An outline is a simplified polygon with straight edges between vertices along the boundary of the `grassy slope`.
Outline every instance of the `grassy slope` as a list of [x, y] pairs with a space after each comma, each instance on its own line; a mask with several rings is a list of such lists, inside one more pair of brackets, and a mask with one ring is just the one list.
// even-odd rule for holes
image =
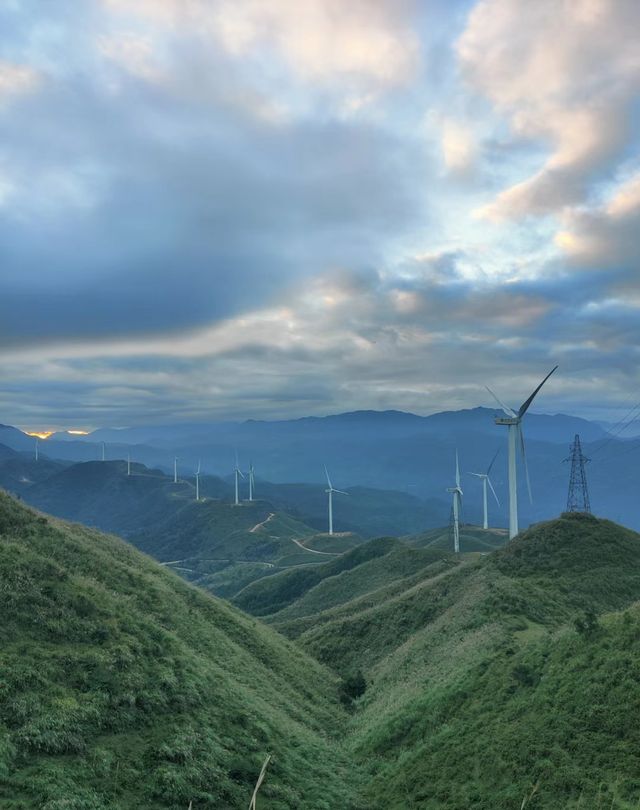
[[323, 565], [288, 571], [251, 584], [236, 595], [234, 602], [243, 609], [255, 615], [268, 616], [270, 621], [279, 622], [309, 616], [316, 620], [320, 612], [330, 610], [371, 592], [400, 581], [404, 583], [420, 571], [443, 558], [443, 553], [411, 549], [394, 538], [379, 538], [368, 542]]
[[[502, 547], [508, 542], [508, 533], [507, 529], [493, 528], [485, 530], [480, 527], [464, 524], [460, 528], [460, 552], [482, 552], [486, 553]], [[452, 541], [448, 527], [431, 529], [416, 535], [403, 536], [403, 541], [415, 547], [448, 550], [452, 550]]]
[[260, 797], [264, 810], [350, 808], [351, 792], [345, 785], [346, 770], [332, 737], [343, 720], [336, 699], [336, 683], [330, 673], [264, 626], [195, 589], [117, 539], [80, 527], [41, 517], [0, 493], [0, 806], [8, 810], [118, 810], [186, 807], [191, 799], [195, 808], [245, 808], [264, 755], [271, 750], [276, 756]]
[[[640, 536], [611, 523], [573, 514], [532, 528], [502, 550], [484, 557], [468, 557], [455, 566], [426, 569], [412, 580], [390, 585], [313, 617], [277, 624], [323, 661], [342, 673], [362, 666], [369, 685], [353, 721], [351, 737], [354, 755], [371, 770], [366, 799], [372, 809], [397, 810], [413, 807], [439, 810], [515, 808], [539, 785], [527, 807], [551, 810], [561, 808], [636, 808], [640, 800], [638, 720], [640, 701], [640, 615], [634, 606], [622, 617], [613, 614], [640, 599]], [[574, 629], [574, 620], [590, 608], [602, 617], [602, 629], [586, 639]]]

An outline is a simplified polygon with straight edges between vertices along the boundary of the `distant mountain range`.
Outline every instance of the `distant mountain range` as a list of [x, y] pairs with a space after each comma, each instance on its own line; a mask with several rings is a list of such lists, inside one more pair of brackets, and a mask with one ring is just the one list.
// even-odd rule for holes
[[[101, 457], [103, 440], [107, 459], [124, 459], [129, 452], [135, 462], [170, 473], [176, 455], [181, 477], [191, 480], [199, 459], [205, 474], [225, 479], [233, 468], [236, 450], [244, 470], [252, 460], [259, 478], [276, 484], [311, 484], [317, 487], [317, 498], [306, 498], [310, 507], [317, 500], [314, 513], [321, 519], [324, 482], [323, 464], [328, 465], [334, 485], [340, 488], [362, 487], [403, 492], [438, 505], [446, 523], [448, 512], [446, 488], [453, 481], [455, 449], [459, 452], [463, 474], [464, 521], [479, 524], [481, 517], [480, 484], [465, 473], [484, 471], [497, 448], [501, 451], [492, 475], [501, 504], [490, 503], [493, 525], [506, 526], [506, 430], [493, 424], [496, 411], [485, 407], [423, 416], [397, 411], [360, 411], [324, 417], [308, 417], [294, 420], [172, 425], [98, 430], [86, 436], [54, 436], [40, 443], [40, 455], [61, 462], [97, 460]], [[523, 486], [520, 490], [520, 513], [522, 526], [560, 514], [566, 503], [569, 466], [563, 463], [575, 434], [580, 434], [586, 455], [595, 458], [587, 468], [594, 512], [640, 529], [640, 515], [635, 506], [639, 440], [609, 436], [602, 425], [565, 414], [551, 415], [528, 413], [524, 424], [534, 500], [530, 505]], [[11, 427], [0, 425], [0, 442], [13, 450], [34, 452], [34, 439]], [[406, 534], [418, 529], [399, 525], [396, 534]], [[361, 530], [349, 519], [347, 529]], [[342, 507], [345, 516], [351, 508], [346, 503]]]

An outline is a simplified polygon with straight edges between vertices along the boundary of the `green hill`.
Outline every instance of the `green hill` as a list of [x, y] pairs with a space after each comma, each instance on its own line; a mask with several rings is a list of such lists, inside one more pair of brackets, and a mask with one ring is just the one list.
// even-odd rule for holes
[[251, 581], [274, 574], [283, 569], [307, 565], [317, 565], [333, 558], [363, 542], [355, 535], [318, 535], [314, 529], [284, 513], [273, 511], [274, 507], [266, 501], [244, 502], [240, 505], [219, 501], [208, 500], [201, 502], [189, 502], [178, 512], [161, 525], [133, 535], [130, 539], [137, 547], [178, 570], [181, 574], [218, 595], [230, 597]]
[[0, 806], [5, 810], [112, 810], [179, 808], [246, 808], [265, 753], [275, 754], [258, 803], [265, 810], [351, 808], [356, 775], [340, 754], [335, 735], [344, 723], [334, 676], [275, 632], [195, 588], [117, 539], [80, 526], [40, 516], [0, 492]]
[[[486, 553], [502, 547], [508, 542], [508, 530], [500, 528], [494, 528], [484, 529], [480, 527], [467, 524], [460, 524], [460, 549], [461, 553], [476, 552]], [[418, 534], [403, 536], [403, 541], [410, 545], [421, 548], [439, 549], [449, 551], [453, 551], [453, 541], [449, 530], [446, 526], [427, 530]]]
[[[586, 515], [572, 514], [532, 527], [502, 549], [486, 555], [445, 555], [416, 571], [368, 590], [354, 588], [353, 599], [323, 595], [321, 589], [351, 572], [331, 576], [307, 588], [267, 619], [340, 674], [362, 671], [368, 688], [358, 700], [348, 736], [353, 757], [369, 774], [364, 800], [371, 809], [402, 810], [412, 807], [439, 810], [520, 808], [525, 797], [532, 810], [567, 808], [635, 808], [640, 804], [638, 710], [640, 706], [640, 584], [640, 534]], [[237, 596], [238, 604], [260, 589], [258, 582]], [[393, 550], [377, 558], [382, 569]]]
[[234, 602], [244, 610], [255, 615], [268, 617], [269, 621], [276, 623], [310, 615], [314, 624], [325, 619], [322, 613], [349, 602], [349, 611], [353, 610], [353, 600], [393, 584], [403, 583], [402, 587], [406, 587], [407, 578], [415, 577], [417, 573], [443, 559], [443, 553], [409, 548], [395, 538], [379, 538], [363, 544], [327, 563], [285, 571], [250, 584], [235, 596]]

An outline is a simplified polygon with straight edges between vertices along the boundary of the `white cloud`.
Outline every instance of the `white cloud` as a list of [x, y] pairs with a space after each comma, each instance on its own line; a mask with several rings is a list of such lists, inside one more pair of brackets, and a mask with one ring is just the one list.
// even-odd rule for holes
[[640, 252], [640, 172], [617, 185], [604, 203], [598, 206], [577, 208], [565, 212], [563, 219], [563, 229], [556, 233], [555, 242], [571, 260], [583, 266], [622, 268], [637, 268], [637, 263]]
[[[127, 0], [103, 0], [107, 7], [130, 19], [141, 16], [153, 24], [193, 36], [203, 37], [238, 59], [256, 58], [262, 53], [278, 56], [297, 80], [331, 87], [343, 96], [343, 110], [358, 109], [378, 92], [408, 81], [414, 76], [419, 60], [419, 40], [411, 26], [411, 0], [393, 3], [388, 0], [307, 0], [299, 4], [286, 0], [214, 0], [193, 0], [187, 3], [175, 0], [143, 0], [133, 5]], [[127, 56], [139, 65], [140, 55], [138, 49]]]
[[548, 148], [548, 156], [537, 172], [503, 191], [481, 214], [495, 220], [558, 212], [565, 205], [583, 202], [588, 192], [588, 183], [598, 171], [616, 161], [628, 137], [627, 121], [632, 101], [640, 89], [640, 53], [637, 33], [640, 27], [640, 4], [634, 0], [575, 0], [566, 3], [555, 0], [482, 0], [473, 10], [457, 47], [463, 73], [470, 85], [484, 94], [509, 122], [516, 138], [538, 142]]
[[469, 172], [474, 167], [477, 157], [477, 145], [473, 134], [467, 125], [453, 119], [445, 118], [441, 126], [441, 143], [444, 163], [448, 171], [455, 174], [463, 175]]
[[35, 69], [27, 65], [14, 64], [6, 61], [0, 61], [0, 100], [27, 93], [32, 91], [36, 88], [40, 81], [40, 75]]

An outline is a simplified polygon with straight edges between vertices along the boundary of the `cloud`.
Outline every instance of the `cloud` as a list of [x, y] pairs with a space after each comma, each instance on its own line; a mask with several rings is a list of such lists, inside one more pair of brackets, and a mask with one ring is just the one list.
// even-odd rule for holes
[[464, 176], [474, 168], [477, 158], [477, 145], [476, 140], [468, 126], [458, 121], [446, 118], [441, 124], [441, 138], [443, 158], [446, 168], [451, 173]]
[[[51, 53], [69, 52], [64, 72], [47, 69], [45, 79], [6, 117], [0, 158], [0, 237], [3, 247], [3, 271], [0, 280], [0, 341], [9, 346], [53, 340], [86, 340], [192, 329], [270, 303], [295, 278], [307, 278], [338, 264], [364, 266], [380, 261], [385, 234], [399, 235], [426, 219], [426, 198], [419, 179], [411, 172], [422, 160], [419, 145], [406, 145], [398, 133], [378, 123], [331, 115], [279, 117], [244, 59], [234, 59], [220, 49], [200, 47], [169, 30], [160, 35], [153, 27], [127, 33], [109, 11], [102, 17], [87, 3], [84, 15], [64, 17], [52, 36], [49, 21], [32, 21], [31, 38], [44, 44], [35, 61], [49, 66]], [[79, 46], [74, 35], [77, 26], [85, 33]], [[156, 8], [172, 14], [170, 3]], [[29, 27], [20, 16], [13, 25]]]
[[570, 261], [581, 267], [601, 268], [608, 267], [616, 270], [637, 271], [637, 264], [640, 253], [640, 173], [636, 173], [613, 188], [605, 202], [599, 205], [574, 209], [565, 213], [562, 230], [556, 234], [556, 243], [565, 253]]
[[38, 72], [31, 67], [27, 65], [14, 64], [6, 61], [0, 61], [0, 101], [10, 99], [11, 97], [31, 92], [37, 87], [40, 79]]
[[461, 68], [470, 86], [481, 92], [508, 121], [516, 138], [543, 145], [548, 154], [538, 171], [503, 190], [494, 201], [482, 209], [481, 214], [495, 221], [557, 212], [565, 206], [582, 202], [588, 194], [590, 182], [621, 158], [630, 136], [629, 121], [635, 97], [640, 89], [640, 68], [636, 33], [640, 24], [640, 5], [633, 0], [577, 0], [568, 4], [549, 0], [483, 0], [475, 6], [457, 46]]
[[[286, 0], [244, 0], [240, 3], [230, 0], [193, 0], [189, 4], [175, 0], [143, 1], [133, 6], [124, 0], [105, 0], [106, 7], [126, 19], [142, 18], [181, 35], [208, 41], [236, 59], [262, 63], [270, 58], [278, 60], [290, 74], [290, 79], [331, 87], [347, 100], [344, 107], [355, 109], [378, 93], [408, 81], [416, 74], [420, 56], [419, 40], [411, 26], [414, 3], [406, 1], [392, 3], [387, 0], [353, 0], [347, 4], [339, 0], [308, 0], [302, 4], [292, 4]], [[137, 46], [133, 58], [137, 65], [141, 55]]]

